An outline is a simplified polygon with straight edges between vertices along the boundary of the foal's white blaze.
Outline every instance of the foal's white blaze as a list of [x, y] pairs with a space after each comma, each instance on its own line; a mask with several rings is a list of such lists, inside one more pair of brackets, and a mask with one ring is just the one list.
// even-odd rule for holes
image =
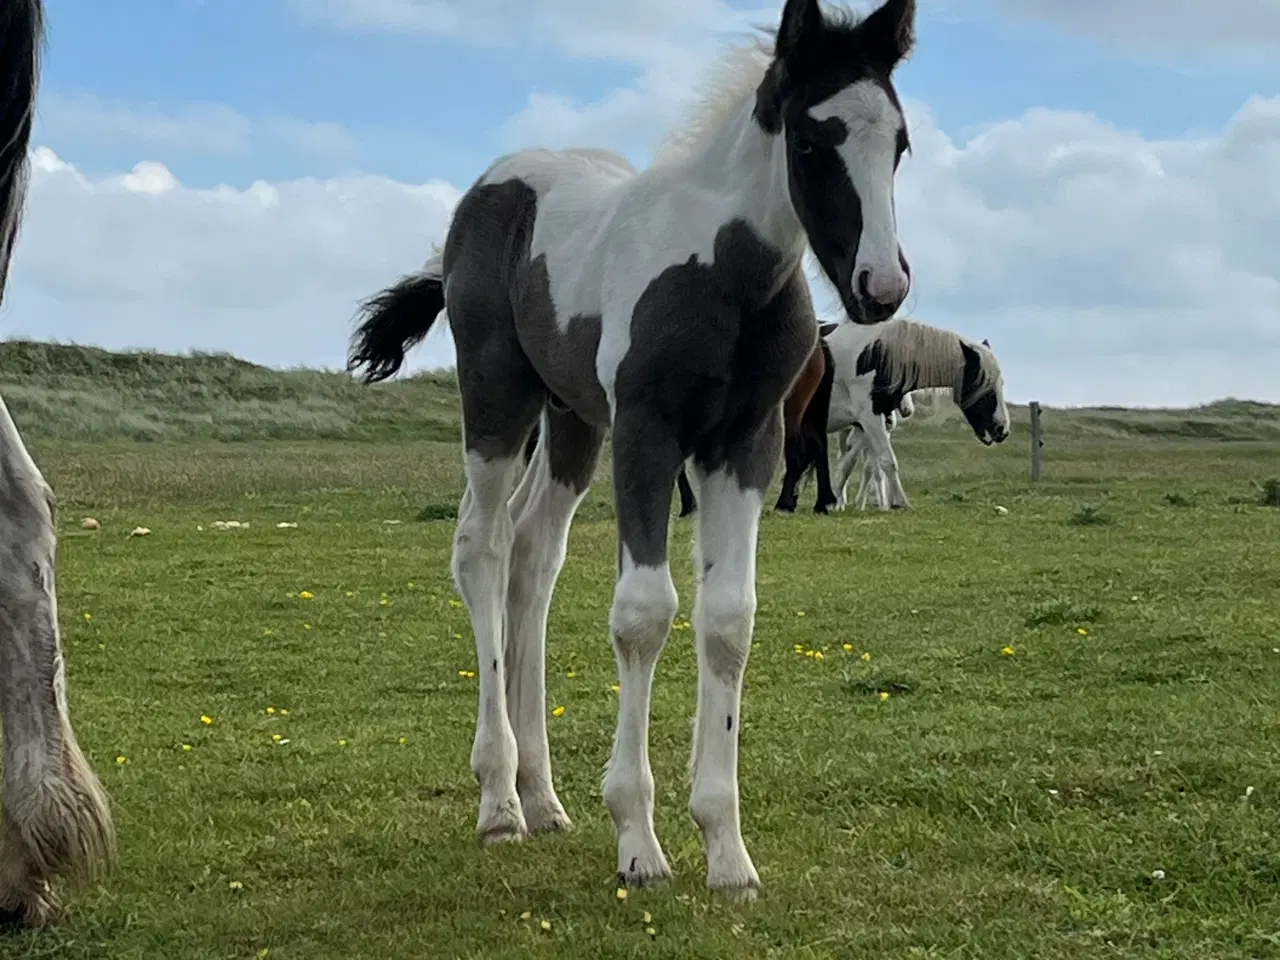
[[886, 302], [901, 300], [907, 293], [908, 278], [900, 262], [893, 199], [897, 138], [905, 120], [881, 85], [871, 80], [863, 80], [846, 87], [810, 109], [809, 113], [817, 122], [837, 117], [848, 127], [848, 136], [838, 149], [861, 204], [863, 225], [852, 276], [855, 294], [859, 294], [857, 277], [868, 270], [868, 291], [875, 300]]
[[648, 737], [651, 689], [655, 667], [667, 640], [678, 606], [678, 597], [667, 562], [654, 566], [637, 566], [624, 545], [610, 618], [620, 686], [618, 723], [612, 755], [603, 785], [604, 800], [614, 820], [618, 838], [618, 875], [628, 882], [636, 883], [670, 876], [670, 870], [654, 829], [654, 781], [648, 756]]
[[756, 560], [759, 519], [763, 505], [762, 492], [744, 488], [724, 470], [699, 478], [699, 534], [694, 571], [701, 580], [694, 612], [699, 680], [692, 765], [691, 815], [702, 831], [708, 864], [707, 886], [749, 897], [759, 889], [760, 880], [740, 834], [738, 760], [742, 683], [751, 646], [756, 608]]

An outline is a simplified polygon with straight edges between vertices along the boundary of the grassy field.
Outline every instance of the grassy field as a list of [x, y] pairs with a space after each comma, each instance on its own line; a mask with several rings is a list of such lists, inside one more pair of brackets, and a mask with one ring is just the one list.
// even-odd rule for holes
[[981, 448], [955, 416], [910, 421], [895, 438], [914, 509], [905, 515], [766, 516], [761, 537], [758, 628], [745, 691], [741, 773], [744, 834], [767, 889], [756, 905], [740, 908], [707, 896], [698, 836], [684, 809], [694, 685], [688, 521], [673, 521], [673, 562], [683, 612], [658, 670], [651, 733], [659, 832], [678, 877], [670, 887], [615, 898], [613, 829], [598, 792], [615, 722], [614, 668], [606, 630], [615, 543], [606, 473], [580, 513], [551, 617], [548, 699], [566, 710], [549, 724], [558, 788], [577, 830], [507, 848], [480, 850], [472, 836], [478, 793], [468, 767], [476, 697], [474, 647], [447, 573], [453, 510], [462, 482], [452, 390], [441, 376], [362, 391], [327, 373], [272, 374], [222, 358], [180, 361], [6, 345], [1, 388], [60, 499], [60, 597], [75, 727], [114, 800], [122, 862], [100, 887], [73, 895], [65, 926], [0, 938], [0, 957], [328, 960], [359, 958], [671, 957], [1280, 958], [1280, 509], [1262, 505], [1259, 485], [1280, 473], [1280, 409], [1232, 403], [1192, 412], [1048, 411], [1046, 481], [1029, 489], [1025, 427], [1000, 449]]

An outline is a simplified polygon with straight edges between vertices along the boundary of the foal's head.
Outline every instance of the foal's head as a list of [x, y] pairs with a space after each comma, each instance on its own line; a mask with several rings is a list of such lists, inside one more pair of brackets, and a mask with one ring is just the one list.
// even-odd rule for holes
[[893, 178], [909, 143], [904, 115], [891, 78], [895, 68], [913, 47], [916, 0], [890, 0], [858, 22], [847, 14], [828, 19], [815, 0], [786, 0], [776, 40], [773, 62], [757, 91], [756, 120], [766, 132], [784, 135], [791, 201], [824, 272], [838, 290], [849, 318], [866, 325], [890, 319], [905, 299], [910, 285], [909, 265], [897, 241]]
[[1010, 420], [1003, 392], [1003, 376], [997, 359], [987, 339], [979, 346], [961, 340], [960, 345], [964, 360], [963, 372], [956, 390], [955, 399], [978, 439], [984, 444], [1001, 443], [1008, 437]]

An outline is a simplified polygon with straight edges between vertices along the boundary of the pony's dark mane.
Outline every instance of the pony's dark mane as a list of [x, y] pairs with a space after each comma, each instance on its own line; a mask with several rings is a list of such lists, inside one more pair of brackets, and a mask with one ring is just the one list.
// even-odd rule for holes
[[0, 302], [3, 301], [11, 259], [22, 217], [29, 169], [28, 154], [34, 120], [34, 107], [38, 83], [40, 55], [44, 34], [44, 14], [41, 0], [5, 0], [0, 6], [0, 62], [3, 66], [3, 75], [0, 79]]

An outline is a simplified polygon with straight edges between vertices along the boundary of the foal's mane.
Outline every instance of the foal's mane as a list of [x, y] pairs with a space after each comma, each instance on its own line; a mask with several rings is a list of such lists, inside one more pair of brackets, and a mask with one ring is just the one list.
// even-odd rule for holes
[[[871, 343], [883, 346], [880, 356], [890, 391], [950, 387], [957, 404], [964, 406], [972, 402], [975, 397], [996, 387], [1000, 376], [999, 366], [991, 350], [952, 331], [914, 320], [899, 318], [881, 324]], [[978, 353], [980, 360], [979, 375], [968, 395], [960, 395], [965, 362], [961, 343]]]
[[702, 95], [688, 107], [682, 119], [663, 138], [655, 150], [651, 167], [676, 165], [694, 155], [721, 131], [753, 94], [763, 80], [772, 59], [772, 41], [764, 38], [757, 38], [751, 42], [732, 45], [707, 67], [701, 79]]
[[[750, 30], [755, 36], [750, 40], [730, 45], [705, 70], [700, 80], [702, 95], [689, 106], [682, 120], [663, 137], [655, 151], [651, 166], [670, 166], [688, 159], [711, 141], [746, 103], [763, 81], [773, 59], [777, 32], [777, 26], [755, 26]], [[822, 14], [827, 28], [835, 30], [851, 31], [864, 18], [861, 14], [843, 6], [823, 2]]]

